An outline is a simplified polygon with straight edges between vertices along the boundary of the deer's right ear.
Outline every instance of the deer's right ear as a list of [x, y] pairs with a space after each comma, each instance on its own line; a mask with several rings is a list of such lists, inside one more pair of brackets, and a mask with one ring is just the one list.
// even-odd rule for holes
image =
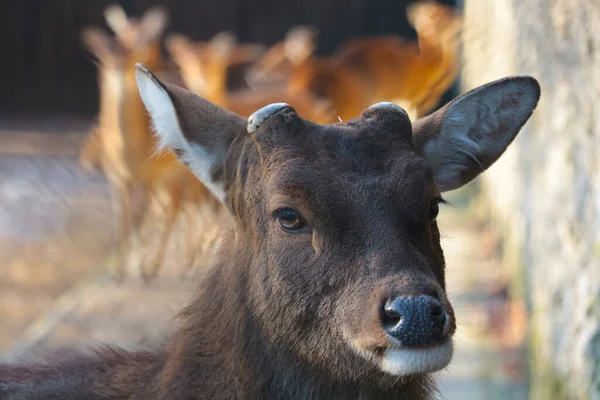
[[107, 24], [112, 31], [118, 36], [123, 34], [127, 30], [130, 25], [128, 18], [123, 8], [118, 4], [112, 4], [107, 6], [104, 12], [104, 16]]
[[144, 104], [150, 115], [156, 132], [159, 138], [159, 147], [173, 150], [181, 161], [202, 181], [215, 196], [224, 201], [225, 197], [224, 186], [224, 161], [231, 144], [237, 135], [246, 134], [246, 120], [237, 114], [227, 111], [189, 91], [160, 81], [154, 74], [140, 64], [136, 64], [136, 78], [139, 91]]
[[89, 51], [96, 56], [99, 60], [104, 61], [110, 58], [113, 54], [111, 47], [112, 38], [99, 28], [91, 27], [83, 27], [81, 34], [82, 41]]
[[140, 24], [140, 32], [142, 36], [142, 40], [146, 43], [151, 43], [160, 39], [168, 24], [169, 20], [169, 14], [166, 8], [159, 6], [154, 6], [148, 9], [141, 19]]

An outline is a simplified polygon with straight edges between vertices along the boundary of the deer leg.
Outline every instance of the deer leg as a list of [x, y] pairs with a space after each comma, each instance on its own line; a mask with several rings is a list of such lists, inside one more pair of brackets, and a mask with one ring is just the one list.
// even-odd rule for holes
[[136, 202], [136, 210], [134, 218], [132, 222], [133, 226], [132, 239], [131, 247], [141, 254], [135, 258], [136, 265], [130, 267], [130, 271], [141, 271], [143, 262], [143, 250], [147, 247], [149, 240], [147, 231], [149, 226], [151, 227], [154, 220], [153, 218], [152, 207], [153, 201], [157, 200], [153, 195], [154, 193], [148, 187], [142, 186], [139, 194], [140, 198]]
[[152, 192], [149, 188], [145, 187], [141, 188], [140, 198], [136, 202], [136, 210], [134, 215], [132, 221], [134, 233], [139, 241], [143, 243], [143, 230], [145, 226], [148, 222], [151, 211], [151, 203], [153, 199]]
[[144, 188], [144, 194], [143, 211], [138, 212], [137, 237], [136, 247], [140, 253], [135, 270], [139, 272], [140, 276], [144, 277], [144, 267], [147, 257], [143, 255], [148, 252], [147, 250], [153, 246], [153, 239], [156, 235], [156, 221], [164, 216], [164, 212], [167, 208], [167, 204], [162, 202], [156, 191]]
[[111, 185], [112, 196], [118, 209], [118, 236], [116, 264], [114, 267], [117, 281], [121, 282], [123, 280], [125, 273], [125, 263], [129, 248], [131, 232], [132, 232], [131, 197], [131, 184], [125, 181], [117, 184]]

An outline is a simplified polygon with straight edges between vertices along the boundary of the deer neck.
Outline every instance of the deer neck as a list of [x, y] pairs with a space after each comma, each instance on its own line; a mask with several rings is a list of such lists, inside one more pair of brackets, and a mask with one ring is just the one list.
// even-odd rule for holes
[[124, 75], [122, 70], [115, 68], [106, 68], [100, 71], [99, 80], [100, 101], [99, 108], [99, 122], [103, 135], [107, 135], [116, 137], [112, 141], [114, 145], [121, 145], [119, 130], [119, 109], [123, 99], [123, 89]]
[[[350, 380], [335, 381], [327, 372], [297, 360], [284, 346], [276, 346], [268, 339], [252, 312], [248, 267], [253, 261], [250, 240], [236, 241], [235, 234], [231, 229], [224, 238], [215, 262], [203, 280], [197, 299], [180, 314], [183, 321], [182, 328], [172, 339], [168, 347], [167, 360], [159, 379], [163, 384], [164, 393], [176, 398], [193, 398], [193, 392], [200, 398], [223, 399], [333, 399], [398, 399], [405, 395], [412, 400], [423, 400], [431, 398], [423, 388], [431, 386], [428, 378], [421, 377], [384, 388], [379, 387], [380, 377], [369, 382], [358, 384]], [[189, 382], [189, 387], [182, 387], [181, 382]]]
[[[155, 141], [154, 136], [150, 128], [150, 120], [139, 94], [135, 79], [135, 74], [133, 69], [127, 69], [123, 76], [123, 89], [122, 96], [119, 108], [119, 127], [121, 131], [125, 145], [125, 156], [130, 162], [132, 168], [136, 169], [140, 169], [146, 164], [149, 157], [155, 150]], [[135, 173], [139, 175], [140, 171]]]
[[227, 78], [225, 72], [222, 76], [211, 79], [206, 87], [205, 97], [212, 102], [223, 107], [227, 107], [229, 101], [229, 97], [227, 92], [226, 83]]

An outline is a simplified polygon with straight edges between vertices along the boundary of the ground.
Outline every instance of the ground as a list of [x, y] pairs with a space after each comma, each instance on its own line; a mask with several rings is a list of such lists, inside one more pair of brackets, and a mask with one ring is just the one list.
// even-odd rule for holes
[[[26, 358], [63, 345], [83, 348], [94, 343], [113, 343], [128, 348], [137, 348], [160, 342], [170, 330], [173, 316], [191, 295], [197, 282], [190, 278], [182, 279], [180, 265], [167, 262], [159, 279], [144, 283], [135, 275], [118, 284], [109, 277], [107, 266], [116, 241], [116, 220], [105, 179], [99, 174], [85, 174], [78, 165], [77, 157], [79, 146], [91, 122], [69, 118], [35, 118], [21, 119], [2, 117], [0, 121], [0, 332], [0, 356], [5, 359]], [[495, 239], [483, 219], [473, 217], [460, 194], [448, 196], [457, 203], [454, 207], [444, 208], [439, 219], [447, 261], [448, 291], [456, 311], [458, 322], [455, 357], [450, 367], [438, 375], [443, 399], [526, 399], [528, 390], [519, 325], [523, 320], [518, 303], [506, 303], [501, 291], [493, 298], [490, 293], [503, 277]]]

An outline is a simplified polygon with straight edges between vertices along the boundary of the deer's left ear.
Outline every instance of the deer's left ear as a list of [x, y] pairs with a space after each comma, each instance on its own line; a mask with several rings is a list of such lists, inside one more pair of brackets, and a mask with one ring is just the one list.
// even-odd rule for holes
[[155, 130], [159, 138], [161, 147], [173, 150], [178, 156], [218, 199], [225, 202], [225, 160], [232, 145], [237, 138], [247, 136], [247, 121], [240, 116], [224, 109], [187, 90], [161, 81], [150, 71], [141, 65], [136, 63], [136, 79], [141, 98], [151, 118]]
[[146, 43], [152, 43], [159, 40], [161, 36], [166, 29], [169, 21], [169, 14], [166, 8], [159, 6], [154, 6], [149, 8], [142, 17], [140, 23], [140, 29], [141, 39]]
[[540, 97], [540, 86], [533, 77], [510, 77], [487, 84], [462, 95], [431, 115], [415, 121], [413, 125], [414, 141], [421, 153], [433, 167], [436, 183], [441, 191], [449, 191], [460, 187], [472, 180], [489, 167], [501, 156], [531, 115], [537, 104]]

